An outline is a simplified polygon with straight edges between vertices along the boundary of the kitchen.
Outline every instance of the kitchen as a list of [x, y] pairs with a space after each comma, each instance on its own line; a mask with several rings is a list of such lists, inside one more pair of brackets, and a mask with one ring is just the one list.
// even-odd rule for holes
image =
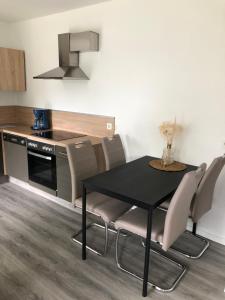
[[[14, 116], [6, 121], [6, 125], [1, 125], [3, 142], [3, 150], [2, 161], [4, 160], [4, 164], [5, 170], [0, 174], [4, 173], [13, 178], [29, 184], [49, 194], [53, 195], [70, 202], [72, 197], [69, 166], [65, 147], [67, 143], [78, 142], [87, 139], [91, 139], [98, 161], [99, 172], [105, 170], [105, 164], [101, 146], [100, 137], [113, 135], [114, 125], [115, 119], [112, 117], [108, 117], [67, 112], [36, 109], [25, 107], [5, 107], [1, 106], [0, 113], [3, 115], [11, 115], [10, 110], [15, 110]], [[27, 124], [17, 123], [24, 119], [25, 115]], [[45, 118], [45, 124], [38, 124]], [[38, 174], [37, 170], [42, 170], [43, 174]], [[56, 124], [60, 120], [60, 128]], [[36, 121], [33, 112], [37, 115]], [[36, 125], [31, 126], [27, 125], [32, 123]], [[50, 127], [50, 115], [51, 117], [51, 130]], [[106, 129], [110, 125], [112, 129]], [[69, 127], [71, 131], [67, 131]]]
[[[171, 249], [167, 251], [172, 257], [171, 263], [178, 260], [177, 268], [163, 258], [163, 263], [144, 240], [148, 232], [142, 231], [141, 249], [135, 246], [140, 244], [138, 238], [123, 244], [123, 231], [119, 238], [120, 226], [131, 225], [129, 219], [116, 223], [123, 215], [112, 218], [109, 212], [116, 211], [115, 206], [104, 206], [100, 200], [94, 198], [97, 193], [120, 201], [141, 227], [142, 213], [136, 215], [132, 205], [151, 211], [155, 206], [162, 206], [163, 192], [170, 196], [186, 172], [195, 172], [198, 166], [206, 175], [215, 158], [222, 159], [224, 151], [224, 48], [224, 4], [219, 0], [211, 2], [176, 0], [171, 1], [125, 0], [66, 0], [62, 2], [41, 1], [37, 4], [27, 0], [10, 1], [0, 0], [0, 129], [1, 133], [0, 154], [0, 241], [1, 271], [0, 278], [0, 298], [8, 300], [27, 299], [93, 299], [136, 299], [142, 295], [154, 299], [170, 298], [177, 299], [224, 299], [224, 274], [223, 267], [225, 238], [224, 223], [224, 167], [219, 174], [213, 188], [213, 204], [199, 221], [189, 217], [186, 228], [194, 239], [187, 246], [182, 237], [178, 246], [185, 246], [189, 250], [202, 250], [200, 257], [194, 260]], [[163, 158], [165, 152], [171, 154], [184, 170], [174, 172], [155, 172], [149, 161]], [[80, 154], [81, 160], [74, 164], [90, 164], [87, 174], [96, 177], [95, 181], [82, 178], [83, 188], [77, 195], [75, 180], [77, 174], [70, 165]], [[168, 142], [166, 147], [161, 125], [169, 125], [179, 132], [173, 140], [174, 152]], [[69, 152], [71, 144], [84, 146], [88, 154], [84, 161], [78, 149], [73, 150], [77, 156]], [[101, 206], [84, 209], [93, 193], [93, 202], [100, 201]], [[168, 291], [172, 282], [172, 293], [164, 296], [159, 289]], [[111, 154], [121, 161], [111, 165]], [[95, 223], [91, 229], [86, 221], [90, 218]], [[119, 136], [114, 150], [110, 143]], [[77, 244], [76, 236], [78, 232], [81, 246]], [[179, 283], [174, 279], [180, 270]], [[135, 274], [138, 269], [140, 274], [134, 278], [130, 273]], [[122, 249], [128, 257], [119, 255]], [[76, 206], [77, 196], [82, 205]], [[95, 220], [101, 215], [100, 224]], [[149, 272], [150, 282], [145, 281]], [[147, 190], [152, 197], [146, 197]]]
[[[6, 125], [2, 124], [3, 134], [3, 144], [4, 174], [28, 183], [32, 186], [54, 196], [56, 196], [70, 202], [72, 197], [72, 189], [70, 180], [64, 180], [70, 178], [70, 174], [69, 165], [65, 148], [65, 145], [74, 141], [79, 142], [83, 138], [92, 140], [98, 160], [99, 171], [104, 171], [104, 159], [100, 144], [99, 137], [110, 136], [114, 135], [115, 121], [113, 117], [95, 116], [62, 111], [54, 111], [47, 109], [43, 109], [24, 107], [5, 107], [5, 111], [6, 115], [15, 114], [14, 118], [5, 119]], [[99, 51], [99, 34], [94, 32], [88, 32], [58, 34], [59, 67], [40, 75], [32, 77], [35, 79], [47, 79], [88, 80], [88, 78], [84, 73], [79, 66], [79, 59], [80, 53], [85, 52]], [[1, 89], [5, 90], [26, 91], [25, 65], [25, 56], [23, 51], [19, 50], [1, 48], [1, 53], [3, 64], [1, 74]], [[13, 73], [6, 75], [11, 67]]]

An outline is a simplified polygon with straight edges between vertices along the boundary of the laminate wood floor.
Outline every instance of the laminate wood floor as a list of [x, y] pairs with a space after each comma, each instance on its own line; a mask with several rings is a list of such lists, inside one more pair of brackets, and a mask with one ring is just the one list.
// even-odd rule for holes
[[[93, 299], [100, 300], [133, 300], [142, 299], [141, 295], [142, 283], [117, 269], [115, 262], [115, 235], [111, 233], [109, 253], [107, 257], [100, 257], [88, 251], [88, 258], [85, 262], [81, 260], [81, 249], [79, 245], [73, 243], [70, 238], [72, 234], [80, 229], [81, 221], [80, 215], [19, 187], [10, 183], [0, 184], [0, 300], [89, 300]], [[216, 243], [212, 242], [210, 248], [200, 260], [188, 260], [176, 255], [180, 260], [189, 266], [189, 271], [174, 292], [167, 294], [157, 292], [149, 287], [148, 298], [158, 300], [170, 299], [177, 300], [187, 299], [204, 300], [225, 300], [225, 247]], [[142, 268], [140, 259], [143, 255], [143, 250], [138, 240], [128, 237], [121, 240], [121, 249], [127, 249], [122, 258], [124, 263], [138, 271]], [[174, 267], [169, 265], [166, 261], [162, 262], [153, 257], [153, 271], [151, 276], [155, 280], [161, 280], [166, 285], [175, 273]], [[98, 230], [91, 230], [88, 236], [88, 242], [100, 246], [103, 242], [103, 232]]]

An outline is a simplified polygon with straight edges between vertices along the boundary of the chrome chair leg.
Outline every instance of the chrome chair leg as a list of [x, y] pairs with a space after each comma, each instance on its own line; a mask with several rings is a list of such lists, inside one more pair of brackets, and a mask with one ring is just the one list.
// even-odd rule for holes
[[[201, 236], [196, 233], [197, 229], [197, 223], [193, 223], [193, 225], [192, 232], [191, 232], [187, 230], [184, 232], [187, 234], [189, 234], [195, 237], [204, 242], [204, 246], [198, 251], [200, 252], [195, 255], [192, 255], [192, 254], [186, 251], [175, 246], [172, 246], [171, 249], [183, 255], [188, 258], [193, 259], [198, 259], [202, 257], [202, 256], [209, 247], [210, 246], [210, 242], [208, 240]], [[166, 211], [168, 210], [160, 207], [158, 208], [161, 210]], [[144, 243], [142, 239], [142, 244], [144, 247]]]
[[[109, 224], [105, 223], [105, 226], [101, 225], [97, 223], [91, 223], [87, 225], [86, 230], [92, 227], [97, 227], [105, 230], [105, 241], [104, 250], [105, 251], [101, 252], [87, 245], [87, 249], [96, 254], [100, 256], [105, 256], [107, 254], [108, 246], [108, 236], [109, 230], [108, 225]], [[83, 230], [79, 230], [77, 233], [72, 236], [72, 241], [80, 245], [82, 245], [82, 242], [77, 239], [77, 235], [78, 237], [82, 231]]]
[[[150, 281], [149, 280], [148, 284], [153, 287], [158, 291], [165, 293], [171, 292], [174, 290], [185, 274], [187, 270], [187, 266], [183, 265], [179, 262], [173, 258], [163, 252], [163, 255], [160, 251], [151, 249], [152, 252], [164, 258], [173, 263], [181, 269], [180, 273], [179, 274], [170, 287], [166, 289], [161, 287]], [[128, 274], [140, 280], [144, 280], [141, 277], [134, 273], [133, 273], [121, 265], [120, 261], [119, 260], [119, 244], [120, 232], [120, 228], [117, 233], [116, 244], [116, 263], [118, 268]], [[145, 244], [142, 238], [142, 246], [145, 247]]]
[[[110, 227], [108, 227], [108, 230], [113, 233], [117, 234], [117, 230]], [[122, 233], [121, 231], [121, 235], [125, 237], [128, 235], [123, 231]], [[115, 222], [111, 221], [111, 223], [110, 224], [114, 226]]]
[[166, 208], [165, 208], [159, 206], [159, 207], [156, 208], [159, 209], [166, 212], [169, 210]]
[[[205, 252], [209, 247], [210, 246], [210, 242], [201, 236], [197, 235], [198, 234], [192, 235], [194, 234], [188, 231], [185, 231], [185, 233], [193, 236], [199, 239], [204, 242], [205, 245], [204, 246], [200, 251], [198, 254], [194, 255], [186, 251], [175, 246], [172, 246], [170, 249], [185, 256], [186, 257], [192, 259], [199, 259]], [[145, 243], [142, 237], [141, 242], [142, 246], [145, 247]]]
[[143, 238], [141, 238], [141, 244], [145, 249], [145, 242]]
[[172, 284], [168, 289], [164, 289], [159, 286], [154, 285], [154, 286], [158, 291], [166, 293], [168, 292], [172, 292], [177, 286], [181, 280], [184, 276], [188, 269], [186, 265], [182, 265], [179, 261], [175, 259], [170, 257], [169, 255], [164, 252], [163, 253], [163, 254], [156, 250], [151, 249], [152, 252], [155, 253], [160, 256], [174, 264], [181, 270], [177, 277]]
[[105, 222], [105, 240], [104, 253], [104, 257], [107, 253], [108, 247], [108, 223]]
[[175, 246], [175, 245], [171, 247], [171, 249], [179, 253], [180, 253], [186, 257], [192, 259], [199, 259], [205, 252], [209, 247], [210, 246], [210, 242], [208, 240], [201, 236], [188, 231], [185, 231], [185, 234], [188, 234], [204, 242], [204, 244], [203, 248], [200, 249], [199, 253], [198, 253], [195, 255], [193, 255], [187, 251], [186, 251]]

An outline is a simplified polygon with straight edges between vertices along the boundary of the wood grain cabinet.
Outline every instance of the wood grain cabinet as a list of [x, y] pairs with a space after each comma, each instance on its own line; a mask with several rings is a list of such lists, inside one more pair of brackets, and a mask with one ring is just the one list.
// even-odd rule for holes
[[4, 141], [5, 164], [5, 167], [7, 175], [18, 179], [22, 181], [28, 182], [28, 167], [27, 152], [26, 145], [21, 145], [7, 141]]
[[72, 202], [72, 193], [71, 176], [68, 159], [66, 149], [65, 147], [57, 146], [56, 147], [56, 163], [57, 183], [57, 196], [67, 201]]
[[0, 90], [3, 91], [26, 91], [25, 74], [25, 56], [24, 51], [20, 50], [5, 48], [0, 48]]

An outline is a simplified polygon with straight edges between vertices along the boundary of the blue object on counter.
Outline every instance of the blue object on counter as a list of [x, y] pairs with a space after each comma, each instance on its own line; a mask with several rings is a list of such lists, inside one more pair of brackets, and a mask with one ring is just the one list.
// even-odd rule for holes
[[50, 128], [49, 115], [49, 110], [47, 109], [33, 109], [33, 113], [35, 118], [33, 127], [32, 128], [32, 129], [37, 130], [46, 130]]

